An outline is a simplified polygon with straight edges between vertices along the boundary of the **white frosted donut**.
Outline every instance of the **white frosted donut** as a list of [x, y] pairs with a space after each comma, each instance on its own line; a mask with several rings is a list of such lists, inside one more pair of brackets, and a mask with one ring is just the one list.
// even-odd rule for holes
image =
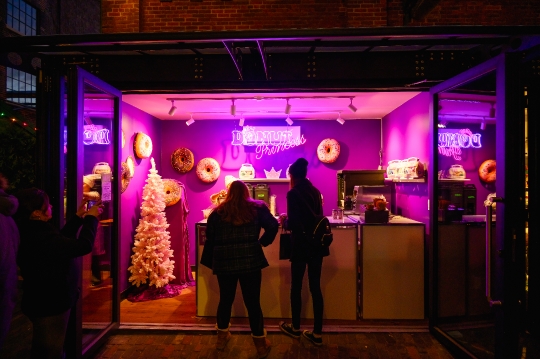
[[128, 176], [130, 180], [134, 175], [135, 167], [135, 161], [134, 159], [131, 155], [127, 157], [125, 162], [127, 166], [128, 172], [127, 176]]
[[492, 183], [496, 181], [496, 161], [492, 159], [483, 162], [480, 166], [478, 170], [478, 173], [481, 180], [486, 183]]
[[134, 147], [135, 153], [139, 158], [144, 159], [150, 157], [150, 156], [152, 152], [152, 142], [151, 138], [147, 135], [141, 132], [137, 134], [134, 143]]
[[177, 171], [181, 173], [185, 173], [189, 171], [193, 168], [194, 162], [194, 157], [193, 152], [186, 148], [180, 148], [175, 150], [171, 156], [171, 163], [173, 168]]
[[319, 160], [324, 163], [332, 163], [336, 161], [339, 156], [340, 152], [340, 146], [338, 141], [334, 139], [327, 138], [327, 139], [322, 140], [317, 149], [317, 155]]
[[202, 158], [198, 163], [196, 169], [196, 173], [199, 179], [205, 182], [209, 183], [215, 181], [219, 177], [220, 173], [220, 167], [218, 163], [215, 159], [211, 158]]
[[164, 191], [165, 196], [164, 197], [165, 202], [166, 206], [171, 206], [175, 204], [179, 201], [181, 197], [181, 193], [182, 189], [179, 182], [173, 179], [163, 179]]

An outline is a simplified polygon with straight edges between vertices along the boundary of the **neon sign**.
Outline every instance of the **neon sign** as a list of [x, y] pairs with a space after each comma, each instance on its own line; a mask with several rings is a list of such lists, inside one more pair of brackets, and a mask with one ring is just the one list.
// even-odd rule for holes
[[236, 130], [232, 131], [232, 140], [231, 144], [235, 146], [243, 145], [246, 146], [257, 146], [256, 151], [256, 159], [260, 159], [264, 155], [272, 155], [285, 150], [301, 145], [305, 144], [306, 140], [300, 132], [300, 126], [282, 126], [278, 127], [274, 126], [244, 126], [242, 131]]
[[456, 160], [461, 160], [462, 149], [469, 148], [481, 148], [481, 134], [477, 133], [473, 134], [470, 129], [463, 129], [459, 130], [449, 129], [439, 129], [438, 136], [438, 150], [439, 154], [449, 157], [452, 157]]
[[86, 145], [98, 144], [102, 145], [106, 145], [110, 144], [109, 135], [109, 130], [100, 125], [96, 125], [90, 124], [92, 125], [84, 125], [83, 139], [83, 143]]

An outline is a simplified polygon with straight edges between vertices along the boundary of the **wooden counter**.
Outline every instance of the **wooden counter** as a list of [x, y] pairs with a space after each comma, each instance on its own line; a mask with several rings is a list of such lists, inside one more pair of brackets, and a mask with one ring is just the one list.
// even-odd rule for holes
[[[356, 223], [346, 217], [343, 221], [331, 221], [334, 240], [330, 248], [330, 256], [324, 258], [321, 279], [321, 285], [325, 304], [324, 313], [324, 319], [357, 319], [357, 300], [358, 296], [357, 281], [357, 254], [358, 232]], [[264, 317], [269, 318], [290, 318], [291, 314], [289, 297], [290, 289], [290, 262], [286, 260], [279, 260], [279, 232], [273, 244], [263, 249], [270, 266], [262, 270], [261, 304]], [[197, 247], [196, 302], [197, 310], [197, 316], [215, 316], [219, 299], [219, 289], [216, 277], [209, 268], [200, 265], [200, 257], [203, 249], [206, 221], [196, 223]], [[301, 318], [313, 318], [313, 308], [307, 280], [306, 270], [302, 291], [303, 304]], [[239, 284], [232, 312], [232, 317], [247, 317], [247, 312], [244, 306]]]

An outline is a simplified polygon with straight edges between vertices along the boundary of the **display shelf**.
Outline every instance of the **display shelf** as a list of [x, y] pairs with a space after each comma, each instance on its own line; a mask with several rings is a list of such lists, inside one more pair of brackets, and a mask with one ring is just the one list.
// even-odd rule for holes
[[251, 179], [238, 179], [244, 182], [285, 182], [289, 182], [290, 180], [286, 178], [273, 178], [275, 179], [269, 178], [255, 178]]
[[471, 179], [457, 179], [443, 178], [439, 178], [441, 179], [437, 179], [441, 182], [460, 182], [471, 181]]
[[390, 179], [386, 178], [385, 181], [386, 182], [405, 183], [422, 183], [426, 182], [426, 178], [424, 177], [422, 178], [415, 178], [411, 179], [403, 178], [396, 178]]

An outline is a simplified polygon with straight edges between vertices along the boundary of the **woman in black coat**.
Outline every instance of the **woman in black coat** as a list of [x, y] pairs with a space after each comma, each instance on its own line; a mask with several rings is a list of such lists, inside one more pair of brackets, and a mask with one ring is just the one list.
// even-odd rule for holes
[[[305, 158], [299, 158], [289, 168], [291, 179], [291, 189], [287, 194], [287, 213], [280, 216], [281, 224], [287, 229], [291, 230], [291, 289], [290, 294], [292, 318], [292, 324], [280, 322], [279, 326], [282, 332], [291, 337], [298, 339], [301, 335], [315, 345], [322, 345], [322, 325], [324, 302], [320, 282], [322, 270], [323, 258], [329, 255], [329, 248], [325, 246], [313, 247], [303, 233], [312, 233], [316, 225], [315, 218], [323, 213], [321, 192], [306, 178], [308, 162]], [[313, 303], [314, 323], [313, 331], [300, 331], [300, 319], [302, 303], [301, 293], [302, 289], [302, 283], [307, 267], [308, 281]]]
[[78, 299], [80, 290], [77, 283], [81, 273], [74, 258], [91, 253], [98, 224], [98, 217], [102, 211], [101, 201], [86, 211], [85, 201], [79, 208], [75, 216], [59, 231], [49, 221], [52, 217], [52, 207], [49, 202], [49, 197], [45, 192], [36, 188], [21, 190], [17, 195], [19, 207], [15, 217], [20, 235], [20, 243], [17, 260], [23, 279], [22, 311], [31, 320], [33, 327], [31, 358], [62, 358], [64, 341], [71, 309]]
[[[253, 339], [259, 358], [264, 358], [269, 354], [271, 344], [266, 337], [266, 332], [264, 328], [263, 315], [260, 304], [260, 295], [262, 276], [262, 268], [269, 266], [261, 246], [266, 247], [272, 243], [278, 231], [279, 224], [264, 202], [251, 199], [246, 185], [240, 181], [233, 181], [230, 186], [226, 199], [211, 213], [207, 221], [206, 240], [200, 263], [210, 268], [217, 277], [220, 294], [220, 300], [217, 312], [217, 319], [218, 339], [216, 345], [217, 349], [223, 349], [230, 338], [229, 323], [238, 281], [240, 285], [244, 302], [247, 309]], [[265, 230], [260, 236], [261, 228]]]

